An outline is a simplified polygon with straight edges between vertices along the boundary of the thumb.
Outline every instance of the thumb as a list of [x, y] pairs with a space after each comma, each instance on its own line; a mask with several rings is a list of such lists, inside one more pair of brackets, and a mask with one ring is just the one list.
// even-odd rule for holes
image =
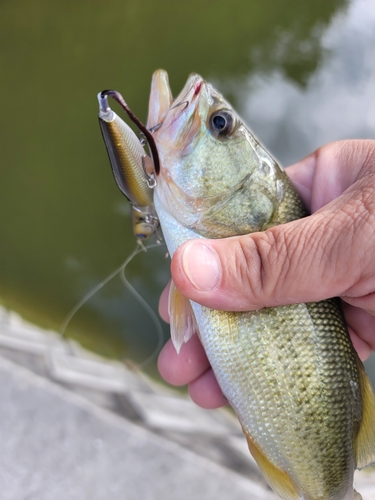
[[172, 276], [177, 287], [190, 299], [214, 309], [238, 311], [293, 303], [318, 301], [335, 296], [341, 296], [354, 305], [361, 306], [356, 299], [375, 293], [375, 266], [373, 256], [375, 241], [374, 225], [375, 215], [374, 176], [375, 160], [360, 167], [356, 164], [356, 177], [350, 187], [342, 194], [309, 217], [271, 228], [264, 232], [218, 240], [193, 240], [186, 243], [177, 250], [172, 261]]
[[[333, 229], [327, 230], [327, 221], [316, 216], [304, 220], [273, 228], [265, 232], [219, 240], [193, 240], [182, 246], [175, 255], [172, 262], [172, 276], [176, 284], [183, 294], [195, 301], [212, 308], [224, 310], [252, 310], [264, 307], [291, 303], [317, 301], [327, 297], [340, 294], [346, 285], [346, 271], [341, 284], [336, 273], [337, 266], [347, 263], [347, 259], [338, 255], [342, 244], [337, 240], [343, 236]], [[324, 290], [321, 283], [325, 283]]]

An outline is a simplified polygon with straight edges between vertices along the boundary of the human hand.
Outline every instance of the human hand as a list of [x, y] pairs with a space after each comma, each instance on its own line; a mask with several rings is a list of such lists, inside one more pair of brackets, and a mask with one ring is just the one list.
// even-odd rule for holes
[[[234, 311], [244, 311], [299, 302], [313, 302], [336, 296], [341, 297], [352, 341], [361, 359], [365, 359], [375, 347], [375, 141], [365, 140], [337, 142], [324, 146], [300, 162], [288, 168], [287, 173], [312, 216], [271, 228], [264, 232], [218, 240], [193, 240], [182, 245], [173, 256], [171, 270], [174, 283], [188, 298], [211, 308]], [[179, 356], [169, 340], [159, 356], [159, 371], [168, 382], [175, 385], [188, 384], [191, 397], [198, 404], [206, 408], [214, 408], [226, 404], [198, 338], [195, 336], [181, 348]], [[160, 297], [160, 312], [163, 318], [167, 320], [167, 288]], [[206, 250], [203, 254], [198, 251], [203, 242]]]

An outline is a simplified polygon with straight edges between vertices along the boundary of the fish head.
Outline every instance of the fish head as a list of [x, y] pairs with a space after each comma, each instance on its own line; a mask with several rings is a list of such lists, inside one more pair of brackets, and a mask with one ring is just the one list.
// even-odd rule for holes
[[206, 237], [223, 237], [263, 230], [277, 223], [279, 208], [284, 199], [286, 176], [268, 152], [262, 147], [231, 106], [214, 87], [197, 74], [191, 74], [177, 98], [173, 102], [166, 72], [159, 69], [153, 76], [149, 108], [148, 128], [152, 130], [160, 161], [160, 172], [156, 188], [157, 195], [164, 208], [183, 225]]

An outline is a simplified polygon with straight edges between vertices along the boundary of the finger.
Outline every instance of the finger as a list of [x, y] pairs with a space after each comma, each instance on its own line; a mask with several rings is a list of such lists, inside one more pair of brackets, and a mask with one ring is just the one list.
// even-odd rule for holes
[[342, 194], [349, 186], [351, 186], [360, 175], [363, 168], [369, 166], [369, 163], [373, 163], [375, 143], [373, 140], [350, 140], [335, 142], [322, 147], [301, 161], [287, 168], [286, 172], [302, 199], [309, 212], [313, 213]]
[[349, 333], [353, 346], [361, 360], [364, 361], [369, 357], [371, 353], [371, 349], [367, 343], [363, 341], [361, 337], [350, 327], [348, 325], [348, 329]]
[[[353, 157], [353, 153], [345, 142], [338, 151], [336, 146], [324, 154], [315, 154], [315, 161], [328, 161], [329, 157], [339, 154], [345, 179], [338, 181], [343, 190], [350, 181], [349, 168], [345, 161], [351, 162], [358, 178], [339, 198], [335, 199], [312, 216], [272, 228], [264, 232], [219, 240], [191, 240], [176, 251], [172, 261], [172, 275], [176, 285], [188, 298], [214, 309], [231, 310], [252, 310], [267, 306], [274, 306], [292, 303], [318, 301], [328, 297], [345, 295], [359, 297], [369, 294], [375, 273], [375, 264], [372, 259], [374, 234], [372, 220], [375, 216], [375, 203], [371, 183], [362, 171], [368, 165], [370, 152], [375, 159], [375, 141], [358, 141], [362, 146], [355, 149], [357, 156]], [[336, 196], [337, 192], [333, 181], [329, 180], [325, 189], [325, 199]], [[311, 203], [318, 203], [318, 194], [311, 198]], [[319, 171], [322, 167], [315, 165], [314, 169]], [[375, 174], [370, 172], [367, 177]]]
[[348, 271], [348, 265], [355, 254], [365, 258], [363, 253], [364, 247], [359, 248], [355, 230], [341, 231], [342, 226], [353, 227], [353, 220], [346, 221], [346, 214], [338, 213], [337, 216], [326, 214], [314, 216], [270, 229], [266, 232], [220, 240], [191, 241], [181, 247], [176, 253], [172, 262], [172, 274], [176, 285], [189, 299], [214, 309], [243, 311], [300, 302], [315, 302], [329, 297], [343, 295], [354, 286], [362, 277], [361, 268], [357, 265]]
[[197, 335], [193, 335], [189, 341], [182, 345], [179, 355], [176, 351], [170, 339], [167, 343], [166, 343], [159, 355], [158, 362], [158, 368], [161, 375], [168, 383], [178, 386], [188, 384], [200, 376], [208, 369], [210, 365], [204, 350]]
[[228, 402], [224, 396], [219, 386], [212, 369], [209, 369], [189, 384], [189, 394], [193, 401], [200, 406], [207, 409], [213, 409], [228, 405]]
[[366, 359], [375, 348], [375, 317], [364, 310], [343, 302], [343, 307], [345, 318], [347, 322], [351, 336], [353, 344], [358, 353], [359, 357], [363, 360]]
[[159, 302], [159, 313], [161, 317], [164, 321], [168, 323], [170, 322], [169, 318], [168, 305], [169, 292], [171, 283], [171, 280], [166, 287], [164, 289], [160, 297]]

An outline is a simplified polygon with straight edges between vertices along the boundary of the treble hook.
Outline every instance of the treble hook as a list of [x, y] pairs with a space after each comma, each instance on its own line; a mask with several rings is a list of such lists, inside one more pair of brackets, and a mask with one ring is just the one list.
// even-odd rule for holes
[[185, 106], [183, 110], [183, 111], [188, 107], [189, 103], [189, 101], [182, 101], [174, 105], [169, 109], [172, 110], [184, 104]]
[[[155, 132], [162, 126], [163, 122], [163, 121], [157, 124], [149, 129], [149, 131], [152, 135]], [[185, 105], [185, 110], [189, 103], [188, 101], [183, 101], [181, 102], [176, 104], [169, 109], [172, 110], [179, 106], [183, 104]]]
[[149, 129], [149, 132], [152, 134], [160, 128], [163, 122], [161, 122], [157, 124]]

